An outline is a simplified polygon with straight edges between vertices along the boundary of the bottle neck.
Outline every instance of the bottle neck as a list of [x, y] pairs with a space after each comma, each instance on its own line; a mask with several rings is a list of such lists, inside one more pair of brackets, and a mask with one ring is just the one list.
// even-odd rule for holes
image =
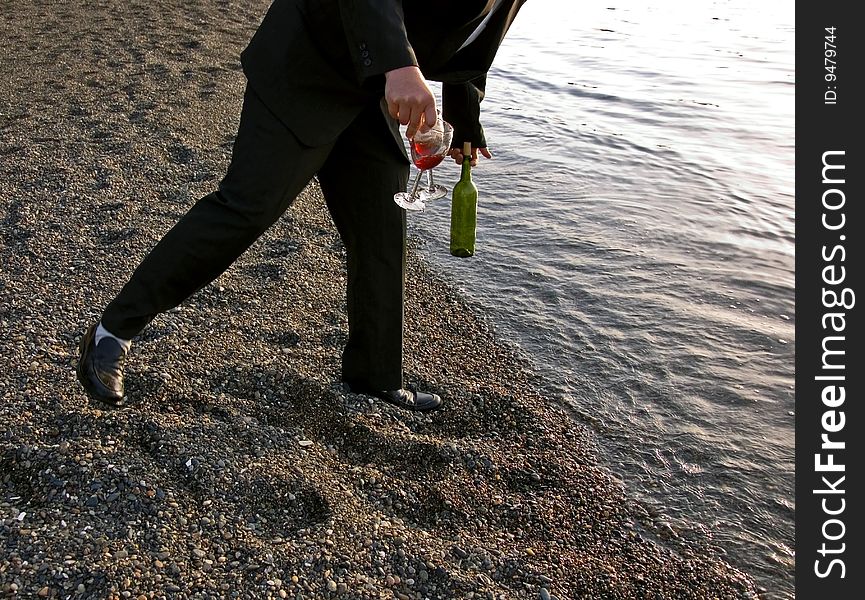
[[466, 180], [471, 180], [471, 156], [464, 156], [463, 161], [461, 167], [461, 179]]

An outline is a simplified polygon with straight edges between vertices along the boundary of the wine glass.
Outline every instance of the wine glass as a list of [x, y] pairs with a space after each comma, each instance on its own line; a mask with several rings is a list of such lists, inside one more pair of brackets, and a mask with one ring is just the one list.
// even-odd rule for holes
[[[424, 210], [426, 201], [443, 197], [447, 194], [447, 189], [443, 186], [435, 184], [432, 175], [432, 169], [440, 163], [448, 155], [453, 134], [453, 127], [438, 115], [435, 125], [425, 132], [418, 130], [409, 142], [412, 160], [414, 164], [419, 170], [412, 187], [411, 192], [400, 192], [394, 195], [395, 202], [401, 207], [408, 210]], [[421, 177], [427, 173], [427, 186], [419, 190]]]

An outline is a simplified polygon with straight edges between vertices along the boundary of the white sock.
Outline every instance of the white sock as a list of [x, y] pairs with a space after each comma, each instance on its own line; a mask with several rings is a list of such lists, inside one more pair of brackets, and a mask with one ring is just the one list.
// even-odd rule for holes
[[128, 353], [132, 345], [132, 341], [123, 339], [116, 336], [111, 333], [104, 328], [101, 322], [100, 322], [95, 332], [94, 347], [98, 345], [101, 339], [108, 337], [115, 339], [122, 348], [124, 353]]

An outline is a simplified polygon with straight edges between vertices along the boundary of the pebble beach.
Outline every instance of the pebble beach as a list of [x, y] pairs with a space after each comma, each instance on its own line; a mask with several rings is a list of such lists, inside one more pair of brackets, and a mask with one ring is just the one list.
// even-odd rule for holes
[[198, 198], [214, 189], [228, 164], [245, 84], [238, 57], [269, 6], [267, 1], [185, 0], [66, 2], [0, 0], [0, 341], [6, 366], [0, 373], [0, 597], [120, 599], [204, 598], [383, 599], [758, 599], [754, 582], [705, 546], [680, 540], [674, 530], [630, 498], [621, 481], [600, 466], [592, 432], [556, 398], [544, 393], [529, 359], [508, 343], [456, 288], [412, 251], [426, 241], [410, 237], [405, 346], [406, 381], [442, 394], [447, 408], [429, 415], [413, 414], [347, 391], [339, 384], [340, 353], [346, 338], [344, 250], [314, 181], [279, 221], [223, 275], [175, 310], [157, 318], [135, 343], [127, 363], [128, 405], [115, 411], [88, 400], [74, 374], [79, 339], [147, 251]]

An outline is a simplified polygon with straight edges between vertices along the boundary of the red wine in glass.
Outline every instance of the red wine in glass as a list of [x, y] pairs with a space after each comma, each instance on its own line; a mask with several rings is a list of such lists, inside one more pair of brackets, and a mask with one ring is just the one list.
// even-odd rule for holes
[[[440, 185], [436, 185], [433, 180], [432, 171], [447, 155], [450, 148], [453, 132], [452, 126], [443, 120], [439, 114], [437, 121], [429, 130], [424, 132], [418, 131], [410, 141], [410, 150], [413, 163], [419, 170], [414, 182], [411, 192], [400, 192], [394, 195], [395, 202], [401, 207], [408, 210], [424, 210], [426, 200], [441, 198], [447, 194], [447, 189]], [[425, 172], [428, 176], [427, 187], [419, 189], [420, 180]]]
[[411, 141], [411, 154], [413, 162], [418, 169], [425, 171], [433, 168], [440, 164], [446, 155], [439, 154], [437, 146], [421, 143], [417, 141]]

